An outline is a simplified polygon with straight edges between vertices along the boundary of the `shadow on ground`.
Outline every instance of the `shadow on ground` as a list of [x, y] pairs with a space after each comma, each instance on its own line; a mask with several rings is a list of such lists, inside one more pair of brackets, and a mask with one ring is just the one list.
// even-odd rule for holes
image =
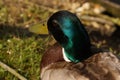
[[7, 39], [12, 37], [16, 37], [22, 39], [34, 36], [37, 38], [41, 37], [45, 37], [46, 36], [36, 34], [29, 31], [28, 28], [19, 27], [13, 26], [2, 24], [0, 24], [0, 39]]
[[117, 52], [115, 53], [120, 53], [120, 26], [115, 26], [118, 28], [116, 30], [111, 36], [101, 35], [100, 32], [94, 32], [94, 31], [90, 33], [90, 38], [91, 36], [92, 41], [96, 42], [96, 43], [101, 41], [106, 40], [106, 43], [103, 45], [101, 46], [108, 49], [109, 48], [111, 48]]

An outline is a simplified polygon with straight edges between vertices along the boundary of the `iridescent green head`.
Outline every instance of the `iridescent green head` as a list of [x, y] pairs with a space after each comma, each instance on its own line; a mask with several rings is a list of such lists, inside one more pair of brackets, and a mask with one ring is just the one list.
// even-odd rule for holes
[[70, 12], [63, 10], [61, 11], [59, 11], [53, 14], [48, 20], [47, 25], [48, 25], [48, 29], [52, 34], [57, 41], [59, 43], [60, 43], [64, 50], [65, 56], [71, 61], [76, 63], [81, 61], [84, 60], [92, 55], [90, 52], [90, 48], [91, 46], [89, 37], [87, 32], [84, 27], [80, 21], [77, 16]]

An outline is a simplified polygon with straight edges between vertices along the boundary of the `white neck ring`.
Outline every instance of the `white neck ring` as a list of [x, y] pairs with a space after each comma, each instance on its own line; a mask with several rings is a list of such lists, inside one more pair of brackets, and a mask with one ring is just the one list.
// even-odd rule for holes
[[62, 52], [64, 60], [67, 62], [72, 62], [66, 57], [65, 53], [64, 48], [62, 48]]

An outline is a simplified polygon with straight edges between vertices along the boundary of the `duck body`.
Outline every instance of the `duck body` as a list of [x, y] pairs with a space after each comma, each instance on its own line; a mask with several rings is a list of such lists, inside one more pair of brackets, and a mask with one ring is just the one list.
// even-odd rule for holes
[[52, 63], [43, 68], [40, 69], [42, 69], [41, 74], [41, 80], [120, 80], [120, 62], [118, 58], [110, 52], [101, 52], [92, 56], [86, 60], [82, 61], [84, 62], [74, 63], [71, 62], [69, 63], [65, 61], [60, 61]]
[[48, 28], [48, 29], [53, 36], [57, 41], [59, 43], [56, 43], [47, 50], [44, 54], [41, 61], [41, 76], [40, 74], [41, 80], [120, 80], [120, 62], [118, 58], [110, 52], [93, 52], [91, 48], [91, 45], [89, 37], [87, 32], [82, 24], [78, 18], [72, 13], [64, 10], [54, 13], [48, 20], [48, 24], [47, 22]]

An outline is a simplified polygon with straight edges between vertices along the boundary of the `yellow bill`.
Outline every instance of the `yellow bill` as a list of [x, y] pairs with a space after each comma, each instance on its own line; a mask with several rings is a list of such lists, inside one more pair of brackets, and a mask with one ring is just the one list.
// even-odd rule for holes
[[29, 31], [34, 33], [44, 35], [48, 35], [49, 33], [48, 34], [47, 24], [43, 24], [37, 23], [39, 24], [34, 24], [34, 25], [29, 27]]

